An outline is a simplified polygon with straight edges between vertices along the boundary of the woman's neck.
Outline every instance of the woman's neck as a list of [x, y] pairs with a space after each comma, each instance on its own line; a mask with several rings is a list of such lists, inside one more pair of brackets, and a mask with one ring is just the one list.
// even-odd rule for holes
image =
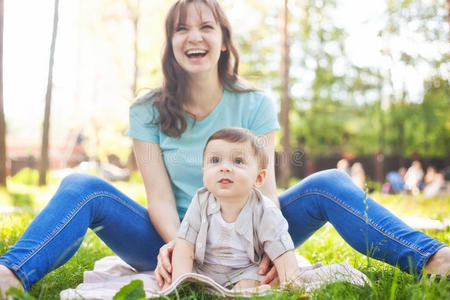
[[184, 105], [184, 109], [188, 112], [194, 115], [198, 121], [200, 121], [208, 116], [214, 109], [220, 101], [223, 93], [223, 87], [218, 78], [198, 78], [189, 80], [189, 88], [190, 92], [189, 101]]

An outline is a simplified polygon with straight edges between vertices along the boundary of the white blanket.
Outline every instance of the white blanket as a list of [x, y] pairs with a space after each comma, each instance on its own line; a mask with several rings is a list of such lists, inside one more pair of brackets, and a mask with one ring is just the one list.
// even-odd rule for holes
[[[186, 274], [176, 280], [171, 286], [164, 290], [160, 290], [156, 282], [153, 271], [143, 272], [137, 272], [118, 257], [114, 256], [109, 256], [101, 259], [95, 263], [93, 271], [85, 271], [84, 274], [83, 282], [74, 289], [67, 289], [60, 292], [60, 297], [62, 300], [85, 299], [100, 299], [105, 300], [112, 299], [119, 290], [133, 280], [142, 280], [144, 285], [144, 290], [147, 298], [155, 297], [171, 294], [179, 286], [183, 284], [190, 283], [200, 285], [205, 287], [208, 293], [232, 297], [238, 296], [249, 297], [256, 295], [267, 295], [278, 291], [276, 290], [260, 290], [252, 289], [238, 292], [227, 289], [221, 286], [208, 277], [201, 275], [192, 273]], [[301, 273], [297, 282], [307, 293], [318, 288], [325, 283], [340, 281], [346, 281], [358, 285], [370, 284], [369, 279], [362, 273], [351, 266], [347, 262], [325, 266], [319, 263], [311, 266], [308, 261], [300, 256], [298, 258]]]

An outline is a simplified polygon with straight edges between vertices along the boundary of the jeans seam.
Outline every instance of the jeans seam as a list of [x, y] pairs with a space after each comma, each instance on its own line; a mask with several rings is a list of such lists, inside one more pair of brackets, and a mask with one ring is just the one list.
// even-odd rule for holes
[[114, 200], [125, 206], [134, 212], [140, 217], [145, 218], [145, 217], [141, 215], [138, 211], [126, 204], [118, 197], [114, 195], [107, 192], [96, 192], [91, 194], [85, 198], [71, 211], [61, 225], [55, 229], [55, 231], [48, 235], [42, 243], [35, 249], [28, 254], [21, 262], [17, 267], [20, 268], [30, 259], [44, 247], [59, 233], [60, 233], [80, 210], [82, 208], [89, 202], [94, 199], [98, 197], [105, 196], [109, 197]]
[[302, 197], [306, 195], [310, 195], [317, 194], [325, 197], [332, 201], [343, 208], [358, 218], [362, 220], [379, 232], [390, 239], [403, 245], [406, 247], [418, 252], [421, 256], [426, 256], [427, 254], [418, 249], [414, 246], [396, 237], [380, 228], [378, 225], [368, 218], [367, 217], [367, 222], [359, 213], [346, 205], [333, 196], [321, 191], [307, 191], [303, 193], [295, 196], [291, 199], [285, 202], [287, 203], [280, 208], [283, 208]]

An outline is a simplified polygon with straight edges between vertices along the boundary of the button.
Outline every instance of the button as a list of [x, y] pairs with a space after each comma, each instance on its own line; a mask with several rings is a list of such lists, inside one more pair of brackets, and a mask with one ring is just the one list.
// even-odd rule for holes
[[202, 223], [206, 223], [206, 218], [203, 218], [202, 221]]
[[197, 245], [198, 248], [202, 248], [203, 245], [202, 242], [198, 242]]
[[216, 203], [212, 203], [211, 207], [214, 209], [216, 208]]

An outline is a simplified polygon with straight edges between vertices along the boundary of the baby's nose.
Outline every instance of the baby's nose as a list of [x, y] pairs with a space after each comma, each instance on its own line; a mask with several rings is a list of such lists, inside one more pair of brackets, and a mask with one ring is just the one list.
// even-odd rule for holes
[[222, 164], [220, 170], [222, 172], [229, 172], [231, 171], [231, 167], [230, 163], [225, 162], [223, 163]]

